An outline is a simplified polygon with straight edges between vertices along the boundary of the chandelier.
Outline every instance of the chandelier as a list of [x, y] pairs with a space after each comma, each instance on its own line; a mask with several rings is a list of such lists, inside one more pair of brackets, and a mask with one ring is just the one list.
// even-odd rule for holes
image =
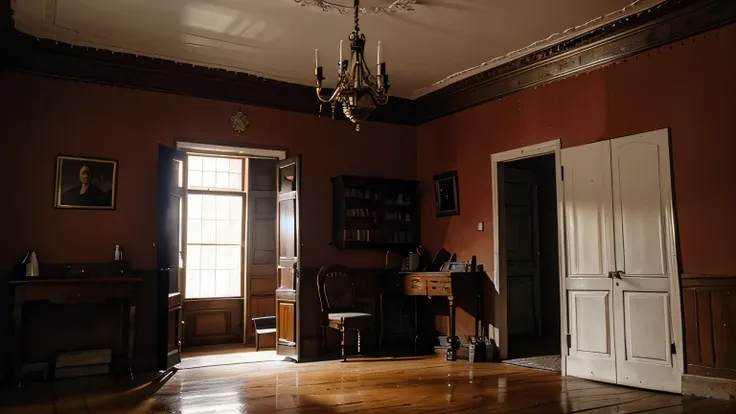
[[322, 103], [330, 103], [332, 108], [332, 116], [334, 120], [336, 106], [340, 105], [345, 116], [356, 125], [356, 131], [360, 131], [360, 123], [366, 120], [376, 107], [387, 103], [389, 86], [385, 62], [381, 62], [381, 43], [378, 41], [377, 60], [377, 76], [372, 76], [364, 57], [366, 38], [359, 28], [359, 0], [354, 0], [354, 12], [355, 30], [349, 35], [351, 54], [349, 60], [343, 60], [342, 39], [340, 43], [340, 55], [338, 63], [338, 71], [337, 86], [332, 94], [323, 94], [322, 80], [324, 80], [323, 69], [319, 64], [319, 51], [315, 49], [315, 73], [317, 81], [316, 91], [320, 104], [320, 115], [322, 110]]

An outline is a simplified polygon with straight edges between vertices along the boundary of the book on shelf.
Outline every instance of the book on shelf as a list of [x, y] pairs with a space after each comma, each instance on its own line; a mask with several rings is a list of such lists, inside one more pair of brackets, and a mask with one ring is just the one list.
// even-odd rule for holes
[[343, 240], [347, 242], [351, 242], [355, 241], [362, 242], [371, 242], [371, 230], [344, 230], [343, 235]]

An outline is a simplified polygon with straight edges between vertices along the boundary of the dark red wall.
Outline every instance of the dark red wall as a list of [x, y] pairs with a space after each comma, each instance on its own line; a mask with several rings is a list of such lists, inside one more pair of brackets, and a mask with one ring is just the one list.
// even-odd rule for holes
[[[5, 270], [21, 259], [26, 249], [34, 248], [42, 262], [99, 262], [113, 259], [114, 244], [124, 244], [126, 257], [136, 269], [155, 269], [157, 154], [159, 142], [173, 147], [177, 139], [204, 139], [227, 145], [279, 147], [303, 156], [303, 266], [314, 267], [331, 262], [357, 267], [383, 267], [383, 252], [357, 251], [341, 252], [331, 246], [331, 176], [346, 174], [414, 179], [416, 171], [415, 127], [368, 123], [357, 133], [349, 122], [257, 107], [242, 107], [251, 122], [249, 129], [239, 138], [230, 126], [230, 117], [240, 108], [237, 104], [46, 78], [5, 71], [0, 73], [0, 172], [2, 236], [0, 240], [0, 270]], [[53, 206], [55, 157], [61, 154], [108, 158], [120, 161], [116, 211], [57, 210]]]
[[[695, 274], [736, 274], [736, 105], [736, 55], [733, 51], [736, 44], [736, 24], [648, 52], [586, 74], [525, 91], [421, 125], [417, 130], [417, 174], [425, 193], [422, 212], [422, 242], [432, 250], [443, 246], [465, 261], [473, 254], [491, 270], [493, 254], [490, 154], [560, 138], [563, 148], [664, 128], [671, 128], [677, 223], [681, 253], [682, 271]], [[433, 174], [455, 169], [459, 171], [461, 215], [447, 218], [435, 218], [432, 185]], [[485, 233], [476, 231], [478, 221], [486, 222]]]

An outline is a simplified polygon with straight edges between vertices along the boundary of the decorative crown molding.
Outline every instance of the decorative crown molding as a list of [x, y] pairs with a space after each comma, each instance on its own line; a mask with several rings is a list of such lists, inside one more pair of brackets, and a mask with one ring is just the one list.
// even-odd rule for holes
[[[394, 13], [398, 11], [415, 11], [414, 6], [417, 2], [417, 0], [396, 0], [388, 6], [359, 7], [359, 11], [362, 13]], [[298, 4], [304, 7], [318, 7], [327, 12], [337, 11], [341, 14], [348, 14], [353, 13], [355, 7], [338, 4], [325, 0], [293, 0]]]
[[[667, 0], [658, 6], [608, 24], [445, 86], [416, 100], [390, 97], [388, 105], [376, 108], [371, 121], [417, 125], [523, 90], [594, 69], [618, 60], [736, 22], [736, 0]], [[227, 101], [317, 115], [319, 106], [313, 87], [277, 81], [242, 73], [182, 64], [171, 61], [80, 47], [33, 37], [13, 30], [9, 3], [0, 4], [0, 44], [8, 47], [0, 48], [0, 70], [11, 70], [44, 76]], [[301, 3], [308, 2], [328, 3], [322, 0], [294, 0]]]
[[[0, 49], [0, 70], [5, 66], [11, 70], [56, 78], [189, 96], [310, 114], [317, 116], [319, 112], [319, 103], [312, 86], [303, 85], [268, 79], [249, 74], [180, 63], [168, 60], [73, 45], [46, 39], [41, 39], [15, 31], [7, 40], [8, 47]], [[391, 97], [387, 105], [376, 109], [372, 117], [372, 121], [402, 124], [411, 124], [412, 101], [397, 97]], [[347, 119], [339, 112], [336, 119]]]
[[414, 124], [421, 124], [523, 90], [592, 70], [615, 61], [720, 27], [736, 22], [736, 0], [666, 0], [658, 5], [630, 16], [621, 18], [575, 37], [557, 43], [447, 85], [439, 89], [414, 100]]

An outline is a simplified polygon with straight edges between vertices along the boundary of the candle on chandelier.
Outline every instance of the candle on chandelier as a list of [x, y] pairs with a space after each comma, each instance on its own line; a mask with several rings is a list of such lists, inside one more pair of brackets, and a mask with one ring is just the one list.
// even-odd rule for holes
[[319, 62], [318, 49], [315, 49], [315, 68], [318, 68], [319, 66]]
[[343, 41], [341, 38], [340, 42], [339, 59], [339, 63], [340, 67], [342, 65], [343, 57]]
[[381, 63], [381, 43], [379, 40], [378, 44], [377, 55], [377, 64], [380, 65]]

